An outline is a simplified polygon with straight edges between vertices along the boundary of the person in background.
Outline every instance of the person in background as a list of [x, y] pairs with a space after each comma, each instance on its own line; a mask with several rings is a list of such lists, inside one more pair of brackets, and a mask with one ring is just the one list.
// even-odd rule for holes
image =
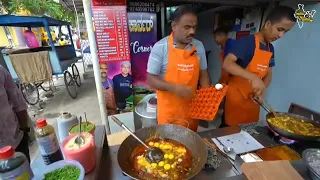
[[121, 73], [113, 77], [114, 91], [116, 103], [118, 108], [121, 109], [121, 110], [126, 108], [126, 99], [132, 95], [132, 76], [130, 73], [131, 69], [131, 65], [129, 61], [125, 61], [121, 63]]
[[149, 56], [147, 68], [147, 82], [152, 88], [157, 90], [157, 119], [159, 124], [176, 124], [186, 126], [185, 120], [189, 124], [188, 128], [196, 132], [198, 127], [198, 120], [189, 118], [188, 114], [189, 106], [192, 98], [198, 87], [198, 80], [201, 87], [207, 87], [210, 83], [209, 76], [207, 70], [207, 63], [205, 49], [201, 42], [193, 38], [196, 32], [197, 20], [197, 16], [192, 6], [190, 5], [183, 5], [176, 9], [173, 14], [173, 18], [171, 23], [172, 31], [171, 35], [168, 36], [155, 43]]
[[108, 76], [108, 67], [106, 63], [100, 63], [101, 79], [102, 79], [103, 87], [106, 89], [111, 88], [109, 87], [113, 88], [113, 81], [109, 78], [108, 78], [107, 74]]
[[16, 151], [24, 154], [28, 159], [30, 164], [29, 145], [29, 141], [28, 134], [30, 131], [28, 124], [29, 118], [30, 118], [27, 112], [28, 107], [22, 94], [13, 80], [10, 74], [4, 67], [0, 65], [0, 126], [0, 148], [4, 147], [9, 145], [14, 147]]
[[117, 108], [114, 95], [114, 88], [113, 81], [107, 76], [108, 74], [108, 67], [106, 63], [102, 62], [100, 64], [101, 77], [102, 83], [104, 90], [104, 94], [106, 106], [108, 114], [108, 115], [112, 115], [117, 113]]
[[[221, 74], [220, 78], [219, 83], [226, 84], [228, 84], [229, 74], [229, 73], [225, 71], [222, 67], [224, 62], [224, 59], [231, 49], [232, 45], [233, 47], [236, 41], [228, 37], [228, 32], [226, 29], [222, 28], [218, 28], [213, 31], [213, 36], [215, 41], [218, 46], [220, 46], [221, 50], [219, 54], [221, 63]], [[220, 127], [225, 127], [225, 100], [221, 103], [219, 111], [219, 115], [221, 115], [221, 123]]]
[[215, 41], [217, 45], [221, 47], [221, 50], [219, 54], [220, 55], [221, 65], [221, 76], [219, 82], [220, 83], [227, 84], [229, 76], [229, 73], [225, 71], [222, 67], [223, 65], [224, 59], [231, 49], [232, 46], [234, 46], [235, 42], [236, 41], [228, 37], [228, 30], [227, 30], [223, 28], [218, 28], [213, 31], [213, 36]]
[[294, 16], [294, 11], [291, 7], [285, 6], [278, 6], [273, 9], [266, 18], [266, 20], [263, 27], [257, 34], [244, 37], [236, 42], [236, 44], [229, 52], [224, 61], [223, 68], [232, 75], [229, 79], [228, 84], [228, 90], [226, 95], [225, 118], [226, 125], [231, 126], [236, 126], [240, 124], [247, 124], [259, 121], [259, 116], [260, 108], [258, 104], [254, 102], [253, 98], [262, 101], [266, 88], [270, 85], [272, 78], [272, 69], [275, 65], [274, 56], [275, 58], [274, 48], [271, 42], [278, 40], [295, 25], [296, 19]]

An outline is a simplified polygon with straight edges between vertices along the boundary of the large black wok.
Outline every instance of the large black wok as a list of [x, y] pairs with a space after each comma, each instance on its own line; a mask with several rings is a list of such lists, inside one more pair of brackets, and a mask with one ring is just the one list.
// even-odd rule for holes
[[[168, 124], [164, 125], [158, 125], [144, 128], [137, 130], [134, 134], [139, 137], [142, 141], [146, 141], [151, 137], [158, 134], [160, 138], [167, 138], [178, 141], [188, 148], [192, 153], [193, 161], [191, 169], [192, 169], [185, 179], [189, 179], [199, 173], [205, 164], [207, 159], [207, 149], [206, 145], [198, 134], [188, 129], [181, 126]], [[117, 157], [119, 165], [123, 172], [125, 174], [131, 178], [136, 180], [140, 179], [137, 173], [133, 170], [133, 166], [131, 163], [130, 157], [134, 148], [141, 144], [132, 136], [128, 136], [122, 143], [119, 148]]]
[[[277, 127], [270, 123], [269, 123], [268, 119], [274, 116], [270, 109], [264, 104], [256, 100], [256, 101], [262, 108], [268, 112], [267, 116], [266, 114], [266, 119], [269, 126], [272, 130], [281, 136], [292, 140], [313, 141], [320, 140], [320, 137], [318, 136], [306, 136], [289, 132], [283, 129], [281, 129]], [[277, 112], [277, 116], [287, 116], [295, 118], [295, 119], [299, 119], [312, 124], [316, 127], [320, 128], [320, 124], [315, 121], [303, 116], [298, 115], [290, 113], [282, 112]]]

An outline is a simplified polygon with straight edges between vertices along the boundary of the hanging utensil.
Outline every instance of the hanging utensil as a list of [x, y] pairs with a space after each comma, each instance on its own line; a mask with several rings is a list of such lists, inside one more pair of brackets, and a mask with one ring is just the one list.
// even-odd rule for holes
[[77, 144], [80, 146], [80, 145], [84, 144], [85, 140], [81, 135], [81, 130], [82, 118], [80, 115], [79, 122], [79, 135], [76, 137], [75, 142]]
[[147, 148], [146, 157], [147, 160], [151, 163], [157, 163], [163, 160], [164, 156], [163, 152], [158, 148], [154, 147], [150, 147], [147, 145], [139, 138], [126, 126], [117, 118], [115, 116], [111, 116], [111, 118], [114, 122], [127, 131], [137, 140], [143, 145]]

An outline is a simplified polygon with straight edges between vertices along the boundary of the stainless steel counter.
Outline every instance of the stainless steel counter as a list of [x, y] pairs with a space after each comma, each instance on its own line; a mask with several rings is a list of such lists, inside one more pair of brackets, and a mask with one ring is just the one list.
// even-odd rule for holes
[[[229, 160], [219, 153], [218, 152], [218, 156], [221, 161], [221, 163], [220, 168], [219, 166], [217, 170], [203, 170], [197, 175], [192, 179], [195, 180], [205, 180], [220, 179], [224, 179], [229, 177], [233, 177], [240, 174], [236, 169], [230, 162]], [[117, 153], [119, 146], [110, 146], [109, 149], [109, 156], [107, 161], [108, 165], [107, 166], [110, 171], [107, 179], [110, 180], [129, 180], [131, 179], [122, 174], [122, 172], [117, 162]], [[211, 138], [213, 138], [223, 136], [240, 132], [240, 129], [236, 127], [227, 127], [229, 128], [224, 128], [206, 131], [198, 134], [203, 138], [208, 138], [211, 142]], [[269, 142], [268, 139], [262, 135], [261, 136], [257, 135], [259, 136], [255, 137], [262, 145], [266, 146], [270, 146], [274, 145], [271, 140]]]
[[[210, 180], [214, 179], [218, 180], [222, 179], [235, 180], [242, 180], [247, 178], [244, 175], [240, 174], [227, 158], [218, 153], [218, 155], [221, 161], [221, 165], [215, 170], [202, 170], [199, 174], [195, 176], [192, 180]], [[117, 153], [119, 146], [109, 146], [108, 157], [106, 157], [106, 161], [103, 169], [108, 169], [108, 172], [104, 171], [101, 179], [116, 180], [130, 180], [130, 178], [122, 174], [122, 172], [118, 164], [117, 159]], [[223, 136], [240, 132], [240, 129], [236, 127], [227, 127], [229, 128], [224, 128], [206, 131], [198, 134], [203, 138], [208, 138], [211, 142], [211, 138]], [[267, 147], [273, 146], [279, 144], [267, 136], [263, 128], [261, 132], [262, 133], [252, 136], [264, 146]], [[296, 161], [292, 163], [293, 167], [305, 178], [303, 179], [309, 180], [309, 176], [306, 168], [302, 161]]]

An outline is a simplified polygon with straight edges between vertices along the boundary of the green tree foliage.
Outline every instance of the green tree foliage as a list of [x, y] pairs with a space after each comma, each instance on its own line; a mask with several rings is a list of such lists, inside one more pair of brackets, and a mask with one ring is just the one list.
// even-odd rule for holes
[[75, 16], [73, 12], [71, 11], [66, 10], [62, 5], [52, 0], [0, 0], [0, 1], [2, 5], [9, 14], [13, 14], [22, 10], [30, 11], [31, 15], [37, 16], [41, 16], [45, 15], [58, 20], [67, 21], [75, 25]]

